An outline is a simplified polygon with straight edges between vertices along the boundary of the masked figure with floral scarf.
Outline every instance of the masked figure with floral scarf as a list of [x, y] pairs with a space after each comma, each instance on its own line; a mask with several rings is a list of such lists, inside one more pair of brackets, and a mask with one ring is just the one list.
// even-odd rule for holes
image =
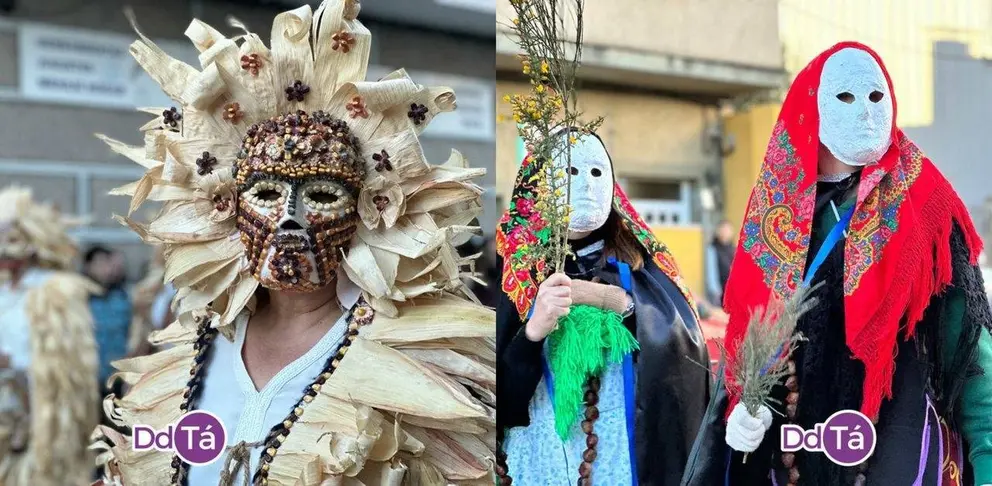
[[574, 139], [571, 149], [571, 218], [569, 222], [569, 244], [574, 255], [566, 259], [565, 272], [546, 276], [548, 266], [542, 260], [529, 267], [521, 264], [529, 247], [547, 240], [547, 227], [535, 203], [534, 175], [542, 172], [544, 163], [531, 157], [524, 160], [517, 178], [509, 211], [503, 216], [497, 234], [503, 293], [497, 309], [498, 428], [504, 436], [497, 470], [502, 484], [542, 485], [677, 485], [709, 395], [706, 348], [697, 320], [695, 304], [667, 247], [655, 239], [615, 181], [612, 162], [600, 137], [567, 131], [556, 134], [564, 141]]
[[[733, 485], [902, 486], [992, 484], [992, 337], [988, 331], [992, 320], [977, 261], [982, 245], [964, 205], [938, 169], [897, 126], [894, 88], [879, 56], [865, 45], [847, 42], [832, 47], [814, 59], [794, 80], [771, 137], [765, 160], [750, 199], [724, 301], [731, 318], [726, 336], [728, 371], [741, 356], [740, 344], [753, 310], [776, 298], [790, 297], [800, 285], [822, 285], [814, 293], [817, 306], [798, 320], [797, 330], [804, 336], [787, 367], [789, 375], [771, 394], [780, 405], [762, 407], [755, 418], [739, 402], [741, 387], [728, 372], [712, 403], [683, 480], [689, 486]], [[840, 410], [857, 410], [876, 424], [875, 450], [868, 460], [855, 466], [836, 465], [822, 452], [781, 452], [780, 427], [788, 422], [809, 430]]]

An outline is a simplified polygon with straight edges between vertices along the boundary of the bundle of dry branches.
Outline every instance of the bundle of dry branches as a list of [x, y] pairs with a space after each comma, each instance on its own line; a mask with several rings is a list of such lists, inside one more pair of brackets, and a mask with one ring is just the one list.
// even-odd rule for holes
[[[602, 124], [602, 117], [586, 124], [580, 121], [581, 115], [577, 108], [576, 73], [580, 63], [582, 49], [584, 0], [510, 0], [516, 16], [511, 27], [521, 52], [522, 72], [530, 79], [531, 89], [527, 95], [509, 95], [503, 98], [513, 107], [513, 119], [532, 159], [541, 162], [542, 169], [534, 181], [538, 190], [536, 208], [546, 223], [547, 230], [538, 236], [542, 243], [529, 254], [536, 261], [549, 262], [549, 270], [560, 271], [568, 254], [567, 231], [570, 214], [569, 191], [571, 160], [571, 146], [576, 140], [572, 128], [580, 134], [593, 132]], [[567, 32], [570, 25], [575, 25], [574, 42], [568, 40]]]
[[788, 363], [799, 342], [804, 340], [802, 334], [796, 331], [798, 320], [817, 304], [817, 299], [809, 296], [821, 286], [819, 284], [811, 288], [803, 285], [791, 296], [783, 300], [773, 299], [766, 308], [755, 309], [752, 313], [748, 328], [738, 345], [737, 358], [728, 364], [735, 386], [740, 387], [741, 402], [752, 416], [757, 416], [759, 408], [763, 405], [773, 410], [778, 401], [771, 396], [774, 386], [781, 384], [790, 372]]

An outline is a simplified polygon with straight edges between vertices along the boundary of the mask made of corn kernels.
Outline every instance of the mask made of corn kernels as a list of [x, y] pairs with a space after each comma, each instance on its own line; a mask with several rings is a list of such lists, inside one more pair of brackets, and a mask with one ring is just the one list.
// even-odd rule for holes
[[342, 257], [356, 231], [359, 220], [356, 205], [365, 171], [357, 141], [345, 122], [320, 112], [310, 114], [300, 111], [294, 114], [276, 117], [249, 128], [235, 165], [238, 200], [238, 227], [246, 250], [251, 272], [264, 288], [282, 290], [309, 291], [323, 287], [334, 281]]

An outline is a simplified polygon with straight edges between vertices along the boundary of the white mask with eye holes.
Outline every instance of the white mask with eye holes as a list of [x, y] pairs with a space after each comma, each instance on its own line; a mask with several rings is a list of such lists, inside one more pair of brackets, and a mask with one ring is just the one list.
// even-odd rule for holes
[[891, 94], [882, 68], [868, 52], [854, 48], [844, 48], [831, 55], [825, 63], [821, 75], [817, 99], [819, 115], [819, 139], [832, 155], [845, 164], [858, 167], [877, 163], [890, 147], [894, 113]]
[[832, 54], [823, 65], [823, 71], [820, 75], [820, 88], [816, 95], [817, 106], [820, 112], [820, 142], [840, 161], [851, 166], [860, 167], [878, 162], [889, 148], [892, 142], [892, 130], [893, 116], [892, 97], [882, 69], [871, 55], [860, 49], [848, 47]]
[[[614, 177], [609, 155], [601, 141], [594, 135], [579, 136], [577, 142], [571, 146], [571, 171], [570, 200], [572, 211], [569, 223], [569, 232], [574, 233], [590, 232], [601, 228], [606, 222], [612, 209], [612, 199], [614, 191]], [[557, 166], [566, 166], [565, 154]]]

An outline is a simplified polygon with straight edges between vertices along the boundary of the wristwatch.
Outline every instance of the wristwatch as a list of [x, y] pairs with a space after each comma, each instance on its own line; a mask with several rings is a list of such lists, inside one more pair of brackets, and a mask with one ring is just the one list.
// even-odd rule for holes
[[626, 318], [633, 314], [635, 306], [633, 299], [631, 297], [631, 299], [627, 306], [621, 315], [624, 318]]

